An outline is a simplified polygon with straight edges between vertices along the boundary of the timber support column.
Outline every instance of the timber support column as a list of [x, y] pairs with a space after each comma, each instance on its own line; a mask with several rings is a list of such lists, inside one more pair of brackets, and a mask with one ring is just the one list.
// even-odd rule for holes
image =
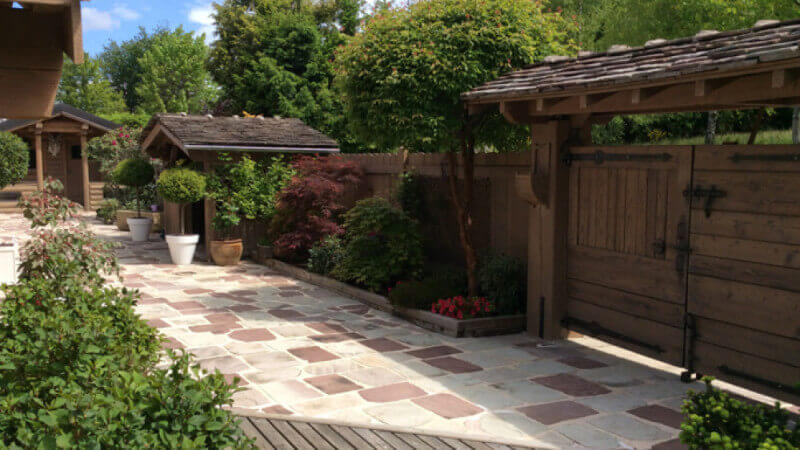
[[[210, 244], [214, 237], [214, 231], [211, 225], [216, 212], [216, 202], [212, 197], [205, 196], [202, 201], [204, 202], [204, 227], [205, 237], [204, 242], [206, 254], [206, 261], [213, 263], [210, 250]], [[207, 161], [203, 161], [204, 173], [212, 173], [212, 165]]]
[[571, 128], [569, 120], [553, 120], [548, 122], [532, 124], [531, 188], [537, 204], [530, 209], [529, 222], [527, 328], [529, 334], [546, 339], [558, 339], [562, 337], [561, 321], [566, 317], [567, 295], [566, 283], [567, 259], [567, 237], [569, 169], [562, 161], [561, 154], [570, 135]]
[[83, 203], [85, 212], [91, 210], [91, 198], [90, 181], [89, 166], [87, 150], [87, 144], [88, 126], [84, 124], [81, 128], [80, 142], [81, 148], [82, 175], [83, 193]]
[[44, 186], [44, 163], [42, 145], [42, 136], [43, 126], [42, 122], [38, 122], [35, 126], [35, 140], [34, 138], [36, 172], [38, 189], [43, 192]]

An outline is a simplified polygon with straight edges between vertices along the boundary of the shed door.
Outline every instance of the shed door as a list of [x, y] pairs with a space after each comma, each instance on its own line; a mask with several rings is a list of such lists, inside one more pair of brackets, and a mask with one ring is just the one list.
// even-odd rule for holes
[[688, 332], [688, 366], [698, 372], [712, 375], [797, 403], [800, 397], [796, 384], [800, 382], [800, 146], [700, 146], [696, 147], [691, 220], [692, 253], [689, 270], [688, 312], [696, 327]]
[[682, 194], [690, 185], [692, 147], [638, 146], [634, 147], [583, 147], [571, 149], [567, 278], [568, 300], [566, 326], [661, 360], [680, 365], [683, 358], [689, 206], [689, 199]]

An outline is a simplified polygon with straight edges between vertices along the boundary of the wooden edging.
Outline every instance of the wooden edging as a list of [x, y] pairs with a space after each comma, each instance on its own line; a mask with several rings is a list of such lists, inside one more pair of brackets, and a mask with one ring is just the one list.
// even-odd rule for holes
[[422, 310], [411, 309], [393, 306], [386, 297], [360, 289], [345, 283], [317, 274], [312, 273], [299, 267], [274, 259], [264, 260], [264, 265], [303, 281], [332, 290], [352, 298], [371, 307], [403, 318], [420, 327], [454, 337], [475, 337], [517, 333], [525, 330], [526, 319], [524, 315], [512, 315], [473, 319], [459, 320]]
[[434, 437], [478, 442], [516, 447], [537, 448], [532, 446], [529, 440], [515, 438], [500, 439], [489, 436], [446, 432], [447, 431], [436, 432], [408, 427], [393, 426], [382, 424], [374, 424], [351, 422], [342, 420], [302, 417], [287, 415], [268, 414], [255, 412], [251, 413], [250, 412], [244, 413], [237, 411], [234, 416], [244, 419], [260, 419], [293, 422], [311, 423], [315, 424], [355, 428], [363, 428], [371, 430], [381, 431], [404, 434], [409, 434]]

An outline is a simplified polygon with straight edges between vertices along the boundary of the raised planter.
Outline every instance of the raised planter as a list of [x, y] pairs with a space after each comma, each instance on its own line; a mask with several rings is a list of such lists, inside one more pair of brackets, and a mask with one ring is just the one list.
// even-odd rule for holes
[[525, 330], [526, 322], [524, 315], [512, 315], [473, 319], [459, 320], [433, 313], [429, 311], [394, 307], [386, 297], [360, 289], [345, 283], [320, 275], [309, 272], [301, 268], [273, 259], [269, 259], [264, 262], [266, 266], [296, 278], [343, 294], [369, 306], [403, 318], [420, 327], [454, 337], [477, 337], [519, 333]]
[[[116, 214], [116, 225], [119, 230], [124, 231], [130, 231], [127, 221], [128, 218], [133, 218], [137, 217], [137, 212], [132, 210], [118, 210]], [[163, 227], [163, 213], [158, 212], [141, 211], [141, 217], [148, 218], [153, 221], [150, 233], [157, 233], [161, 231]]]

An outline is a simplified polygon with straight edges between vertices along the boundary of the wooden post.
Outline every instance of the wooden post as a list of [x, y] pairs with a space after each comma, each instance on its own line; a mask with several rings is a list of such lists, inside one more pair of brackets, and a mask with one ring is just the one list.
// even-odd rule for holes
[[87, 144], [88, 126], [84, 124], [81, 128], [81, 133], [80, 140], [81, 150], [83, 197], [84, 210], [88, 212], [91, 208], [91, 198], [90, 181], [89, 166], [87, 150]]
[[[205, 239], [204, 239], [206, 255], [206, 259], [208, 262], [212, 262], [210, 250], [210, 244], [213, 239], [214, 232], [211, 226], [213, 218], [215, 214], [215, 209], [216, 205], [214, 199], [208, 197], [203, 198], [204, 206], [204, 225]], [[203, 164], [204, 172], [207, 174], [212, 171], [212, 166], [209, 161], [204, 161]]]
[[40, 191], [44, 189], [44, 163], [42, 149], [42, 132], [43, 126], [42, 122], [38, 122], [35, 126], [35, 157], [37, 181], [38, 188]]
[[531, 208], [529, 218], [528, 279], [528, 333], [547, 339], [561, 339], [561, 321], [566, 315], [567, 294], [566, 289], [566, 277], [568, 201], [568, 169], [561, 160], [562, 148], [570, 133], [570, 122], [565, 120], [556, 120], [531, 126], [532, 138], [532, 184], [541, 183], [543, 197], [538, 205]]

